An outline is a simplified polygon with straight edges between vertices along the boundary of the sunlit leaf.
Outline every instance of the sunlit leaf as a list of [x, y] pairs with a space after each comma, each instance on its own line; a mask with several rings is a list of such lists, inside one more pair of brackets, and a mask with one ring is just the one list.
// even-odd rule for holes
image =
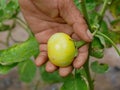
[[37, 55], [35, 54], [39, 53], [39, 48], [38, 43], [35, 38], [31, 38], [26, 41], [24, 43], [15, 45], [7, 49], [1, 51], [3, 52], [0, 52], [0, 64], [5, 65], [9, 65], [14, 63], [23, 61], [28, 59], [32, 56]]
[[13, 69], [17, 64], [16, 62], [15, 64], [7, 65], [3, 66], [5, 65], [0, 65], [0, 74], [8, 74], [12, 68]]

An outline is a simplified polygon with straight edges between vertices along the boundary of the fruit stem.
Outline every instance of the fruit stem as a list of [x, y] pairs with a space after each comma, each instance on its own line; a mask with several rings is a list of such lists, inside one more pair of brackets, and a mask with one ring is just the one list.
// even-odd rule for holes
[[88, 43], [82, 40], [81, 41], [77, 41], [77, 43], [75, 40], [75, 44], [76, 48], [79, 48]]

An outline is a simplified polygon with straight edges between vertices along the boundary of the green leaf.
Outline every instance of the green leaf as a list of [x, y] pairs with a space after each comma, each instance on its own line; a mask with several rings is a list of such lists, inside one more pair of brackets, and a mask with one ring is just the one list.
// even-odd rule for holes
[[80, 67], [82, 68], [78, 69], [78, 71], [83, 77], [87, 78], [87, 73], [86, 75], [85, 68], [84, 67]]
[[77, 8], [81, 11], [82, 11], [81, 8], [80, 1], [78, 0], [74, 0], [74, 2]]
[[4, 12], [1, 8], [0, 10], [0, 16], [1, 18], [4, 14]]
[[0, 22], [5, 22], [3, 21], [8, 20], [17, 16], [18, 12], [20, 11], [19, 7], [18, 0], [6, 0], [8, 1], [4, 0], [1, 0], [0, 3], [0, 13], [1, 19], [0, 17]]
[[0, 8], [4, 9], [6, 5], [6, 0], [0, 0]]
[[98, 38], [94, 37], [94, 38], [91, 44], [90, 55], [97, 58], [102, 58], [104, 55], [104, 46], [103, 46]]
[[76, 74], [74, 77], [70, 77], [67, 79], [65, 81], [63, 85], [60, 90], [89, 90], [89, 88], [86, 82], [86, 80], [84, 80], [84, 79], [80, 74]]
[[17, 64], [17, 63], [9, 65], [3, 66], [5, 65], [0, 65], [0, 74], [8, 74], [10, 70], [14, 68]]
[[112, 31], [119, 32], [120, 32], [120, 17], [110, 22], [112, 30]]
[[12, 0], [11, 0], [7, 5], [5, 9], [5, 16], [3, 16], [7, 19], [9, 19], [13, 17], [13, 16], [18, 14], [19, 6], [17, 2], [16, 3], [17, 0], [16, 1]]
[[[118, 32], [110, 31], [109, 33], [110, 37], [116, 44], [120, 44], [120, 32]], [[109, 44], [109, 46], [110, 46], [110, 45]]]
[[26, 41], [24, 43], [15, 45], [7, 49], [1, 51], [0, 54], [0, 64], [4, 65], [8, 65], [18, 62], [24, 61], [30, 58], [30, 57], [35, 55], [39, 53], [39, 47], [38, 43], [35, 38], [31, 38]]
[[106, 43], [104, 37], [101, 36], [97, 34], [95, 35], [98, 39], [99, 38], [100, 41], [103, 46], [106, 47]]
[[[117, 44], [119, 44], [120, 42], [120, 32], [116, 32], [108, 29], [106, 22], [103, 21], [101, 25], [101, 27], [100, 31], [111, 39]], [[113, 45], [108, 41], [110, 40], [105, 39], [105, 42], [107, 47], [111, 47]], [[119, 26], [118, 24], [117, 26]]]
[[42, 78], [45, 82], [52, 83], [53, 83], [61, 82], [65, 79], [63, 78], [59, 75], [58, 71], [56, 71], [52, 73], [50, 73], [46, 72], [45, 67], [46, 66], [42, 66], [41, 68], [40, 66], [40, 73]]
[[3, 31], [5, 31], [10, 29], [12, 28], [8, 25], [2, 24], [0, 22], [0, 32]]
[[94, 10], [95, 10], [95, 8], [97, 4], [94, 2], [91, 3], [90, 1], [88, 4], [87, 2], [87, 8], [88, 12], [90, 12]]
[[106, 73], [104, 72], [108, 71], [109, 67], [107, 64], [99, 64], [98, 61], [93, 62], [91, 64], [91, 68], [93, 72], [101, 74]]
[[120, 0], [113, 0], [111, 5], [110, 6], [110, 10], [113, 16], [116, 18], [119, 16], [120, 16]]
[[[86, 3], [87, 11], [90, 12], [94, 10], [95, 10], [96, 4], [97, 6], [96, 2], [93, 1], [95, 0], [90, 1], [88, 0]], [[74, 2], [77, 7], [80, 11], [82, 11], [81, 8], [81, 2], [83, 1], [78, 0], [74, 0]], [[91, 2], [92, 2], [92, 3], [91, 4]]]
[[20, 80], [24, 81], [25, 82], [31, 82], [35, 76], [36, 74], [36, 66], [32, 60], [27, 60], [18, 64], [18, 72], [20, 76]]

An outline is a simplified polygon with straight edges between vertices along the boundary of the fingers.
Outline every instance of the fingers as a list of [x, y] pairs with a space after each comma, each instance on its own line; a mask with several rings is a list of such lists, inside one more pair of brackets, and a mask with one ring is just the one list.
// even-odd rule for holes
[[74, 32], [82, 39], [87, 42], [90, 42], [92, 37], [92, 35], [87, 33], [88, 28], [86, 22], [83, 17], [80, 13], [80, 12], [76, 7], [74, 4], [73, 0], [63, 0], [65, 1], [59, 0], [61, 1], [59, 6], [61, 18], [62, 16], [66, 22], [73, 27]]
[[87, 29], [87, 24], [83, 24], [75, 23], [73, 25], [74, 32], [83, 40], [87, 42], [90, 42], [92, 39], [92, 35], [89, 31], [88, 29], [87, 31], [88, 27]]
[[52, 72], [56, 70], [57, 68], [57, 66], [56, 66], [49, 61], [46, 63], [46, 71], [48, 72]]
[[44, 64], [47, 60], [48, 59], [47, 52], [47, 45], [45, 44], [40, 44], [39, 49], [40, 49], [40, 53], [36, 59], [35, 62], [36, 66], [40, 66]]
[[46, 30], [36, 34], [35, 35], [36, 38], [39, 43], [43, 43], [46, 44], [51, 35], [52, 35], [58, 32], [58, 30], [57, 30], [50, 29]]
[[71, 39], [77, 40], [75, 41], [81, 40], [79, 36], [77, 34], [73, 33], [71, 37], [73, 38]]
[[81, 68], [79, 67], [84, 66], [82, 65], [86, 62], [88, 54], [88, 45], [86, 45], [82, 47], [79, 49], [79, 54], [78, 55], [73, 62], [73, 67], [76, 68]]
[[[59, 70], [59, 75], [63, 77], [66, 77], [67, 76], [72, 72], [73, 68], [72, 66], [67, 66], [69, 67], [60, 67]], [[49, 72], [53, 72], [57, 69], [59, 68], [53, 64], [49, 61], [46, 63], [46, 71]]]
[[48, 59], [47, 54], [47, 52], [40, 52], [39, 56], [36, 58], [35, 62], [36, 66], [40, 66], [44, 64], [47, 60]]
[[58, 24], [60, 25], [55, 28], [60, 32], [63, 32], [69, 35], [72, 35], [73, 31], [73, 29], [70, 25], [66, 24]]
[[41, 52], [45, 51], [46, 53], [47, 49], [47, 45], [45, 44], [40, 44], [39, 48], [40, 52]]
[[[73, 62], [73, 67], [71, 66], [65, 67], [61, 67], [60, 66], [59, 71], [60, 76], [64, 77], [68, 75], [72, 72], [74, 66], [74, 68], [80, 68], [82, 65], [83, 67], [83, 65], [87, 59], [88, 53], [88, 45], [86, 45], [82, 47], [79, 49], [79, 54], [78, 55]], [[37, 66], [40, 66], [46, 62], [48, 58], [47, 59], [46, 45], [47, 44], [41, 44], [40, 48], [41, 52], [39, 56], [38, 57], [35, 62]], [[58, 70], [58, 67], [53, 64], [49, 61], [46, 63], [46, 71], [49, 72], [54, 72], [57, 68]]]
[[58, 25], [53, 27], [53, 28], [46, 29], [43, 31], [35, 34], [35, 36], [38, 42], [41, 43], [45, 43], [43, 44], [47, 43], [48, 40], [51, 36], [52, 35], [58, 32], [62, 32], [66, 33], [70, 35], [72, 35], [73, 31], [72, 27], [66, 24], [58, 24]]
[[69, 67], [61, 67], [59, 68], [59, 72], [60, 76], [65, 77], [71, 73], [73, 69], [73, 67], [71, 66], [67, 66]]

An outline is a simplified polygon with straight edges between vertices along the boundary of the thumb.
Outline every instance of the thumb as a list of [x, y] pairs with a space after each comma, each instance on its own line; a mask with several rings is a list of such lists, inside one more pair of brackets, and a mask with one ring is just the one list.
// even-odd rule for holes
[[72, 26], [75, 33], [83, 40], [87, 42], [90, 42], [92, 40], [92, 36], [88, 30], [88, 28], [86, 22], [83, 17], [79, 10], [78, 10], [74, 4], [73, 0], [58, 0], [60, 1], [59, 4], [60, 15], [68, 24]]

